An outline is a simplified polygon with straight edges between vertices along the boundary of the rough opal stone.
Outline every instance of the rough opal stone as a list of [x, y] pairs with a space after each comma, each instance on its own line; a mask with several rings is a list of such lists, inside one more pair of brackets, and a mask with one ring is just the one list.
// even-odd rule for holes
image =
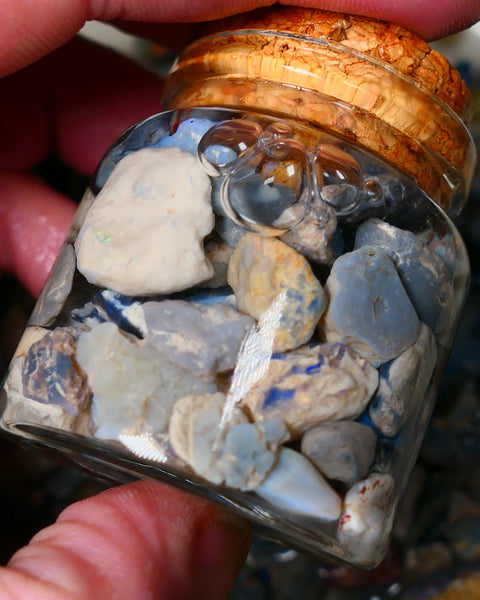
[[372, 561], [372, 557], [376, 557], [386, 544], [390, 527], [389, 521], [393, 519], [392, 506], [394, 495], [394, 481], [391, 475], [386, 473], [374, 473], [367, 478], [358, 482], [348, 491], [344, 500], [343, 510], [340, 519], [338, 531], [338, 540], [343, 544], [353, 553], [356, 559], [367, 564]]
[[450, 325], [455, 312], [454, 305], [454, 294], [449, 269], [443, 260], [438, 256], [412, 232], [395, 227], [378, 219], [371, 219], [359, 226], [356, 233], [355, 248], [366, 246], [373, 246], [378, 247], [385, 251], [395, 265], [405, 289], [421, 321], [425, 322], [436, 334]]
[[371, 427], [352, 421], [345, 420], [321, 425], [308, 430], [302, 438], [301, 450], [317, 467], [327, 478], [341, 481], [348, 484], [352, 484], [366, 476], [375, 456], [377, 438]]
[[379, 388], [369, 408], [369, 415], [372, 422], [381, 433], [389, 437], [393, 437], [402, 429], [411, 413], [420, 406], [431, 379], [436, 362], [437, 354], [436, 340], [430, 329], [422, 322], [419, 336], [415, 343], [392, 361], [381, 366]]
[[49, 326], [62, 310], [65, 302], [71, 290], [76, 266], [75, 253], [72, 244], [66, 244], [61, 250], [45, 285], [38, 299], [33, 312], [29, 320], [29, 325], [34, 325]]
[[282, 235], [280, 239], [288, 245], [313, 261], [322, 264], [332, 264], [336, 257], [335, 246], [335, 238], [337, 231], [337, 219], [334, 211], [322, 203], [318, 202], [312, 206], [299, 224], [286, 233]]
[[250, 233], [241, 238], [232, 256], [228, 271], [228, 281], [234, 290], [238, 309], [258, 320], [276, 302], [278, 313], [278, 326], [274, 338], [273, 351], [282, 351], [298, 347], [310, 339], [317, 323], [326, 306], [326, 297], [321, 285], [315, 277], [306, 259], [284, 243], [274, 238], [265, 238], [256, 234]]
[[289, 428], [293, 439], [297, 438], [308, 428], [323, 422], [357, 417], [363, 411], [378, 386], [378, 372], [366, 360], [344, 345], [336, 342], [309, 346], [286, 354], [274, 354], [269, 362], [264, 375], [247, 395], [243, 399], [243, 403], [247, 406], [256, 420], [265, 420], [275, 418], [282, 418]]
[[166, 430], [174, 403], [180, 398], [191, 393], [216, 392], [215, 386], [194, 377], [169, 361], [166, 357], [144, 342], [131, 340], [121, 333], [114, 323], [102, 323], [81, 334], [78, 341], [76, 359], [88, 377], [88, 382], [94, 394], [92, 412], [96, 437], [106, 439], [117, 439], [120, 433], [162, 432]]
[[418, 336], [420, 323], [416, 313], [404, 289], [393, 263], [384, 251], [368, 246], [345, 254], [335, 261], [325, 287], [329, 300], [328, 307], [320, 324], [320, 331], [328, 341], [337, 341], [348, 345], [364, 357], [373, 365], [377, 366], [394, 358], [414, 343]]
[[51, 331], [47, 332], [40, 340], [32, 344], [26, 354], [22, 372], [23, 394], [28, 398], [44, 404], [55, 404], [61, 406], [69, 416], [76, 416], [86, 408], [91, 396], [86, 377], [75, 357], [77, 338], [73, 329], [59, 327]]
[[131, 153], [120, 161], [87, 212], [75, 244], [78, 269], [89, 282], [128, 295], [164, 294], [183, 290], [212, 277], [213, 269], [204, 253], [203, 239], [213, 229], [214, 219], [210, 198], [211, 188], [209, 178], [192, 155], [178, 148], [148, 148]]
[[145, 302], [143, 306], [147, 331], [146, 338], [149, 343], [169, 358], [173, 362], [192, 374], [206, 376], [229, 370], [233, 368], [243, 340], [247, 332], [254, 324], [254, 319], [222, 303], [204, 304], [179, 300], [165, 300], [160, 302]]
[[195, 473], [218, 485], [224, 481], [224, 472], [218, 461], [225, 434], [231, 427], [247, 421], [246, 416], [239, 410], [234, 407], [230, 410], [226, 409], [224, 393], [187, 394], [175, 403], [169, 425], [169, 434], [172, 447], [179, 457], [192, 467]]
[[280, 450], [278, 463], [266, 479], [255, 491], [278, 509], [290, 511], [297, 514], [314, 517], [327, 521], [333, 521], [339, 518], [341, 510], [341, 500], [339, 496], [307, 458], [300, 453], [285, 447]]

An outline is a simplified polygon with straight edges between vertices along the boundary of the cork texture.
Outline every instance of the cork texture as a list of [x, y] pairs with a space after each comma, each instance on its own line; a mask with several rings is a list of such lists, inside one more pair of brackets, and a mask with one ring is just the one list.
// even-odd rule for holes
[[378, 154], [418, 181], [421, 187], [445, 209], [449, 210], [454, 196], [466, 195], [472, 175], [474, 156], [471, 139], [465, 126], [473, 111], [469, 90], [448, 61], [417, 36], [399, 26], [361, 17], [290, 7], [276, 7], [238, 16], [214, 24], [222, 32], [200, 40], [185, 50], [167, 82], [165, 97], [170, 108], [182, 108], [194, 106], [225, 106], [287, 115], [324, 127]]

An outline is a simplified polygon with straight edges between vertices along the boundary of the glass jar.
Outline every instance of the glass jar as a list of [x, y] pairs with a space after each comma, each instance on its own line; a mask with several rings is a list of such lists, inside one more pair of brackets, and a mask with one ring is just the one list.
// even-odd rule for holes
[[362, 567], [377, 565], [386, 549], [395, 512], [404, 491], [430, 415], [468, 283], [469, 269], [464, 245], [449, 217], [461, 208], [469, 191], [475, 159], [474, 146], [464, 123], [471, 109], [468, 92], [455, 71], [423, 42], [402, 28], [369, 19], [303, 9], [275, 8], [222, 23], [229, 30], [199, 40], [184, 51], [172, 69], [164, 92], [168, 110], [132, 127], [109, 149], [97, 170], [12, 361], [4, 384], [2, 428], [69, 457], [80, 465], [123, 482], [140, 476], [168, 481], [207, 497], [251, 519], [265, 534], [311, 552]]

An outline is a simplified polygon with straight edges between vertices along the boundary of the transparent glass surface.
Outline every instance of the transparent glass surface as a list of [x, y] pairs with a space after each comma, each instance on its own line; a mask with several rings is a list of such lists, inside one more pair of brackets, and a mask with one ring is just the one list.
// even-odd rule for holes
[[2, 428], [66, 455], [83, 467], [119, 481], [140, 477], [159, 479], [184, 487], [248, 517], [267, 535], [317, 554], [369, 568], [378, 563], [386, 548], [394, 515], [412, 468], [431, 411], [468, 283], [469, 267], [463, 243], [447, 216], [413, 181], [382, 160], [322, 130], [292, 121], [234, 110], [205, 108], [167, 112], [151, 117], [128, 130], [108, 152], [96, 172], [10, 366], [2, 391]]

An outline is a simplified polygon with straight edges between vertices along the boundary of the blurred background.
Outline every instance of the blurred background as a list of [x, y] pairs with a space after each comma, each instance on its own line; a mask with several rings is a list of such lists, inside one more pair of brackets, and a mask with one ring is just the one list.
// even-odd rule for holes
[[[472, 284], [441, 391], [403, 506], [395, 527], [394, 539], [383, 563], [371, 572], [362, 572], [352, 568], [325, 564], [309, 556], [262, 539], [255, 539], [246, 565], [239, 578], [232, 600], [386, 600], [480, 600], [480, 170], [477, 165], [471, 196], [466, 208], [456, 223], [467, 245], [472, 265]], [[4, 516], [0, 541], [0, 560], [4, 564], [16, 549], [27, 542], [37, 530], [51, 523], [66, 505], [106, 488], [106, 483], [1, 436], [2, 470], [0, 480], [0, 511]], [[0, 380], [4, 373], [35, 302], [16, 280], [3, 274], [0, 278]], [[480, 154], [480, 24], [468, 30], [433, 44], [460, 71], [472, 90], [475, 104], [475, 118], [470, 128]], [[175, 57], [163, 48], [121, 33], [106, 25], [90, 22], [80, 34], [110, 46], [164, 76]], [[75, 200], [80, 200], [88, 182], [51, 155], [38, 169], [38, 173], [52, 185]]]

